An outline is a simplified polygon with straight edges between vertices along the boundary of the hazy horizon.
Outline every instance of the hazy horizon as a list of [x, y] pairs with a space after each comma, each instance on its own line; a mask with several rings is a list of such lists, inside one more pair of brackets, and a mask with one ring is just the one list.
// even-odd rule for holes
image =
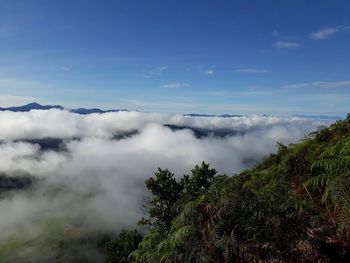
[[[50, 103], [51, 104], [40, 103], [33, 101], [24, 104], [22, 103], [7, 105], [0, 105], [0, 108], [5, 109], [18, 107], [19, 108], [27, 106], [33, 104], [37, 104], [41, 106], [59, 106], [64, 108], [61, 110], [66, 110], [71, 111], [69, 110], [85, 109], [89, 110], [90, 109], [96, 109], [108, 112], [109, 111], [127, 111], [131, 112], [152, 113], [163, 113], [173, 115], [178, 115], [178, 114], [191, 117], [196, 117], [196, 115], [206, 117], [224, 117], [227, 115], [226, 117], [236, 117], [234, 116], [241, 117], [239, 116], [246, 117], [259, 116], [282, 117], [297, 117], [306, 118], [310, 117], [318, 119], [322, 119], [324, 117], [328, 118], [335, 121], [335, 120], [344, 119], [348, 113], [336, 115], [334, 114], [307, 113], [303, 114], [304, 113], [276, 114], [270, 114], [262, 113], [258, 114], [254, 113], [248, 114], [237, 114], [224, 112], [220, 112], [212, 114], [205, 112], [183, 112], [155, 111], [145, 111], [134, 109], [120, 108], [114, 107], [116, 108], [99, 107], [98, 105], [89, 107], [89, 106], [80, 105], [80, 106], [73, 105], [69, 106], [64, 106], [64, 104]], [[89, 114], [103, 114], [104, 112], [100, 113], [96, 112], [88, 113]], [[44, 110], [42, 109], [30, 109], [30, 111], [35, 110]]]

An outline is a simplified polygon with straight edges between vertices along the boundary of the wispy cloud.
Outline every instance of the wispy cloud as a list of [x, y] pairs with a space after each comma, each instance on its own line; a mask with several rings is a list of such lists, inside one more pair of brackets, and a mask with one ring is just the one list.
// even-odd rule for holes
[[155, 76], [159, 76], [163, 74], [168, 68], [169, 67], [163, 66], [159, 66], [159, 67], [149, 70], [144, 69], [142, 70], [143, 74], [141, 76], [145, 78], [150, 78]]
[[192, 94], [198, 95], [205, 96], [226, 97], [224, 98], [233, 97], [237, 98], [239, 96], [245, 97], [246, 96], [264, 96], [276, 94], [280, 91], [270, 90], [256, 90], [250, 89], [252, 90], [240, 91], [227, 91], [219, 90], [195, 92]]
[[60, 70], [61, 69], [63, 71], [67, 72], [71, 71], [71, 69], [65, 66], [61, 66]]
[[350, 29], [350, 26], [337, 26], [335, 27], [325, 27], [320, 29], [320, 30], [313, 32], [310, 34], [310, 38], [313, 39], [318, 40], [327, 39], [334, 35], [335, 33], [346, 30]]
[[191, 85], [188, 83], [172, 82], [174, 83], [163, 84], [162, 87], [165, 88], [171, 89], [175, 88], [179, 88], [188, 87]]
[[280, 49], [294, 49], [300, 47], [300, 44], [296, 42], [288, 41], [279, 41], [275, 43], [274, 42], [273, 46]]
[[207, 69], [209, 70], [205, 70], [204, 73], [205, 74], [209, 75], [213, 75], [215, 73], [213, 69]]
[[350, 80], [345, 80], [343, 81], [328, 82], [320, 81], [307, 83], [303, 83], [291, 84], [283, 86], [282, 88], [287, 89], [302, 89], [307, 88], [326, 89], [346, 88], [350, 88]]
[[241, 69], [236, 69], [235, 72], [240, 73], [267, 73], [268, 71], [267, 69], [263, 69], [249, 68], [243, 68]]

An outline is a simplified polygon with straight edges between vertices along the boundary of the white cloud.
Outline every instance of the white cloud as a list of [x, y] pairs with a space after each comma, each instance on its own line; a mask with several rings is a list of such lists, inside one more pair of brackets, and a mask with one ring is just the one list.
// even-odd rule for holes
[[342, 31], [350, 29], [350, 26], [339, 26], [335, 27], [326, 27], [322, 28], [319, 30], [310, 34], [310, 38], [312, 39], [319, 40], [323, 39], [327, 39], [332, 36], [336, 33], [340, 31]]
[[275, 43], [274, 42], [273, 46], [280, 49], [294, 49], [300, 47], [300, 44], [296, 42], [288, 41], [279, 41]]
[[205, 70], [204, 73], [205, 74], [209, 75], [213, 75], [215, 73], [213, 69], [207, 69], [209, 70]]
[[174, 83], [163, 84], [162, 87], [165, 88], [171, 89], [175, 88], [179, 88], [188, 87], [191, 85], [188, 83], [172, 82]]
[[141, 76], [145, 78], [149, 78], [157, 76], [161, 76], [168, 68], [167, 66], [159, 66], [159, 67], [152, 69], [148, 70], [144, 69], [142, 70], [143, 74]]
[[[175, 173], [177, 177], [187, 174], [194, 165], [204, 161], [211, 163], [219, 172], [231, 175], [251, 166], [275, 150], [276, 140], [286, 144], [296, 141], [325, 122], [291, 117], [261, 117], [257, 116], [247, 117], [223, 118], [186, 117], [181, 115], [133, 112], [119, 112], [102, 114], [80, 115], [59, 110], [39, 111], [35, 110], [26, 113], [0, 112], [0, 155], [3, 159], [0, 163], [0, 174], [5, 174], [11, 177], [20, 174], [30, 174], [40, 180], [34, 189], [19, 191], [8, 196], [2, 195], [0, 202], [0, 246], [18, 236], [23, 240], [44, 240], [39, 238], [49, 233], [38, 228], [53, 219], [61, 219], [66, 234], [79, 232], [69, 224], [75, 221], [86, 230], [109, 231], [113, 233], [122, 228], [133, 228], [143, 214], [140, 208], [143, 200], [147, 196], [144, 184], [145, 179], [151, 176], [157, 167], [166, 168]], [[199, 139], [189, 130], [173, 131], [162, 124], [167, 124], [212, 130], [227, 129], [237, 132], [224, 138], [210, 137]], [[49, 137], [64, 138], [65, 151], [41, 151], [39, 146], [16, 140], [27, 138], [46, 138]], [[138, 129], [138, 134], [118, 140], [113, 139], [114, 135]], [[52, 252], [53, 246], [49, 243], [34, 249], [44, 254], [48, 251]]]
[[328, 82], [320, 81], [305, 83], [299, 83], [286, 85], [281, 88], [292, 89], [313, 88], [322, 89], [327, 89], [346, 88], [350, 88], [350, 80], [346, 80], [342, 81]]
[[[245, 117], [233, 119], [229, 118], [194, 118], [162, 113], [144, 113], [132, 111], [130, 112], [114, 112], [102, 114], [98, 114], [82, 115], [71, 113], [65, 110], [33, 110], [29, 112], [0, 112], [0, 140], [14, 140], [26, 138], [37, 138], [54, 137], [59, 138], [88, 137], [111, 138], [114, 134], [131, 130], [142, 129], [149, 124], [155, 123], [162, 124], [166, 123], [170, 124], [183, 125], [192, 127], [218, 129], [221, 128], [226, 128], [235, 130], [240, 129], [248, 130], [253, 126], [263, 126], [267, 124], [280, 123], [293, 123], [295, 119], [271, 117], [270, 118], [250, 117]], [[59, 123], [64, 123], [64, 125], [56, 125]]]
[[236, 69], [235, 71], [238, 73], [267, 73], [268, 71], [267, 69], [263, 69], [247, 68], [243, 68], [241, 69]]

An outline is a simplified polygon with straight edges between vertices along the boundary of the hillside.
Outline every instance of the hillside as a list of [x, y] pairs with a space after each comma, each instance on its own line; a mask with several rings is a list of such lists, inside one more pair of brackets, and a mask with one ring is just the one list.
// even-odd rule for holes
[[[151, 217], [141, 220], [141, 224], [151, 225], [151, 229], [139, 245], [128, 257], [128, 262], [311, 262], [350, 262], [350, 115], [346, 120], [337, 122], [327, 128], [314, 132], [298, 144], [286, 146], [278, 143], [278, 153], [270, 156], [259, 165], [236, 176], [216, 175], [216, 171], [204, 163], [194, 168], [190, 176], [184, 176], [180, 182], [175, 180], [173, 174], [167, 170], [158, 170], [153, 177], [147, 180], [146, 184], [153, 196], [149, 210]], [[117, 257], [109, 262], [123, 262]]]

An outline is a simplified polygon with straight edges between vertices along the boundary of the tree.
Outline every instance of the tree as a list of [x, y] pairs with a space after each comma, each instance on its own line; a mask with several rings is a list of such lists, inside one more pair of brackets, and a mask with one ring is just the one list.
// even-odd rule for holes
[[106, 262], [109, 263], [125, 263], [129, 262], [127, 258], [128, 258], [129, 254], [137, 248], [142, 239], [142, 237], [136, 230], [132, 231], [123, 230], [116, 238], [109, 241], [105, 244], [105, 250], [107, 255]]
[[199, 196], [207, 191], [211, 184], [213, 179], [217, 172], [215, 169], [209, 169], [210, 165], [205, 163], [206, 162], [202, 162], [201, 166], [197, 165], [191, 171], [192, 176], [186, 175], [185, 175], [181, 181], [181, 183], [183, 186], [184, 190], [184, 194], [186, 195], [192, 200]]
[[150, 219], [148, 221], [144, 219], [140, 223], [146, 223], [164, 226], [169, 226], [171, 221], [175, 214], [175, 204], [179, 198], [182, 188], [182, 187], [176, 180], [171, 172], [167, 169], [163, 170], [158, 167], [158, 171], [155, 173], [155, 177], [150, 178], [146, 180], [146, 186], [151, 194], [152, 194], [151, 207], [149, 211], [150, 215]]

